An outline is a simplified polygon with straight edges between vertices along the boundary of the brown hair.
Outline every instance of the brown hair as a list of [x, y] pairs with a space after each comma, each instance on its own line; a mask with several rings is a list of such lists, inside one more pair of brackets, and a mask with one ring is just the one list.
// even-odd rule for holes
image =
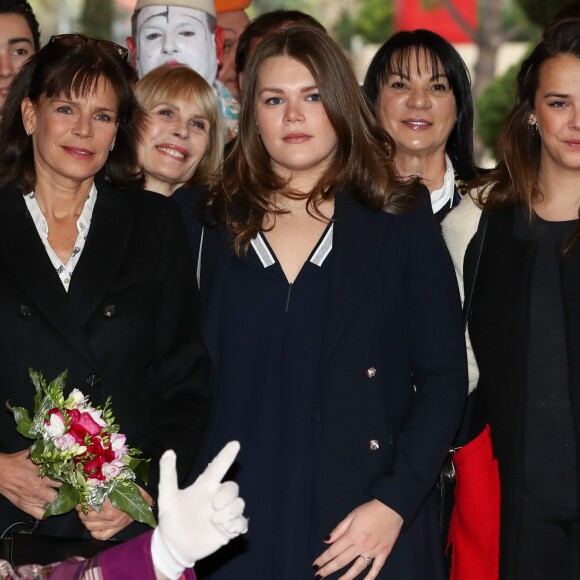
[[50, 98], [60, 95], [70, 99], [72, 95], [86, 96], [103, 80], [108, 81], [117, 97], [117, 117], [118, 127], [114, 150], [110, 153], [103, 169], [106, 179], [115, 185], [139, 185], [142, 180], [142, 173], [131, 168], [138, 167], [134, 148], [135, 134], [142, 120], [142, 114], [134, 97], [131, 83], [137, 79], [136, 70], [127, 63], [125, 49], [107, 41], [96, 40], [80, 35], [64, 35], [54, 37], [25, 63], [13, 81], [3, 106], [0, 127], [3, 143], [0, 149], [0, 187], [14, 181], [23, 191], [32, 191], [37, 183], [32, 141], [25, 132], [21, 111], [21, 103], [26, 96], [35, 104], [43, 96]]
[[[479, 188], [478, 204], [486, 210], [493, 210], [516, 205], [526, 208], [530, 221], [533, 216], [532, 206], [542, 195], [538, 182], [538, 173], [541, 155], [541, 139], [536, 127], [529, 124], [530, 115], [534, 112], [534, 102], [539, 83], [539, 77], [542, 67], [551, 59], [561, 55], [570, 55], [580, 59], [580, 19], [564, 19], [551, 25], [546, 31], [543, 39], [523, 63], [517, 77], [517, 91], [514, 106], [504, 123], [498, 141], [498, 163], [492, 171], [474, 180], [469, 186]], [[580, 236], [580, 222], [563, 246], [563, 252], [567, 252]]]
[[150, 71], [139, 80], [135, 88], [135, 95], [140, 105], [146, 113], [163, 103], [172, 103], [179, 99], [195, 103], [199, 108], [210, 124], [208, 149], [199, 163], [194, 175], [186, 185], [203, 184], [209, 184], [222, 163], [224, 143], [224, 131], [219, 112], [217, 99], [212, 89], [202, 76], [189, 67], [185, 66], [177, 67], [159, 67]]
[[344, 184], [350, 188], [350, 194], [369, 209], [377, 211], [384, 209], [392, 213], [401, 213], [414, 206], [422, 189], [416, 181], [403, 183], [397, 178], [390, 153], [394, 146], [392, 140], [375, 122], [373, 113], [342, 50], [325, 32], [302, 25], [295, 25], [269, 35], [261, 41], [247, 67], [241, 94], [241, 108], [236, 145], [225, 161], [222, 179], [210, 193], [206, 221], [210, 224], [225, 223], [233, 239], [234, 248], [237, 253], [243, 253], [262, 227], [266, 213], [283, 213], [272, 206], [271, 197], [278, 193], [297, 198], [302, 196], [288, 186], [286, 182], [273, 171], [270, 157], [262, 142], [257, 127], [255, 106], [258, 75], [264, 62], [271, 57], [287, 56], [303, 64], [314, 77], [325, 111], [337, 137], [337, 147], [328, 167], [308, 194], [307, 208], [320, 216], [318, 209], [321, 200], [330, 200]]

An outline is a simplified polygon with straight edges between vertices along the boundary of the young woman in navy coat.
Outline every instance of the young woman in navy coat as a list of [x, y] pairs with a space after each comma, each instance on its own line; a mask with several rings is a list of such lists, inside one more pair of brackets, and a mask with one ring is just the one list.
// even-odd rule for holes
[[292, 580], [315, 577], [433, 579], [444, 578], [437, 498], [433, 489], [448, 448], [455, 434], [466, 396], [466, 367], [459, 298], [452, 267], [422, 185], [398, 182], [386, 151], [392, 142], [373, 122], [373, 115], [340, 48], [324, 32], [297, 25], [261, 41], [244, 77], [239, 140], [225, 164], [224, 177], [202, 208], [205, 223], [197, 249], [202, 311], [202, 332], [212, 360], [212, 381], [217, 398], [207, 439], [207, 456], [235, 435], [243, 446], [233, 474], [243, 492], [250, 521], [248, 536], [198, 569], [200, 577]]

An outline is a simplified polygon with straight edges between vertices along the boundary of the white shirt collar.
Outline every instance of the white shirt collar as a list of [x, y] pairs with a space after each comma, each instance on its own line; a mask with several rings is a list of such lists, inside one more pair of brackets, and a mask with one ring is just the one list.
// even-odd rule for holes
[[[48, 236], [48, 223], [41, 211], [37, 201], [36, 201], [34, 191], [25, 195], [25, 201], [29, 212], [42, 238], [47, 240]], [[97, 192], [94, 182], [87, 197], [81, 213], [77, 221], [77, 229], [79, 233], [86, 233], [89, 229], [96, 200]]]
[[444, 182], [442, 187], [431, 192], [430, 196], [432, 208], [434, 214], [444, 207], [448, 202], [451, 208], [453, 206], [453, 202], [455, 187], [455, 180], [454, 169], [451, 160], [446, 153], [445, 158], [447, 168], [444, 175]]
[[82, 252], [88, 233], [92, 217], [97, 195], [98, 194], [94, 183], [85, 201], [82, 212], [77, 221], [77, 229], [78, 233], [71, 256], [65, 265], [51, 247], [48, 241], [48, 223], [40, 208], [33, 192], [28, 193], [24, 197], [26, 205], [49, 258], [66, 291], [68, 292], [74, 270]]

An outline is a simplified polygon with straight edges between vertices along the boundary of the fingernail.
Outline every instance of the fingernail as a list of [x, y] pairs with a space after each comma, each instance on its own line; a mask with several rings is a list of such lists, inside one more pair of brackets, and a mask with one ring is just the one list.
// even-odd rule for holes
[[330, 541], [331, 537], [331, 535], [327, 535], [324, 539], [325, 543], [326, 542]]
[[312, 567], [314, 571], [317, 571], [320, 567], [318, 565], [314, 564], [313, 563]]

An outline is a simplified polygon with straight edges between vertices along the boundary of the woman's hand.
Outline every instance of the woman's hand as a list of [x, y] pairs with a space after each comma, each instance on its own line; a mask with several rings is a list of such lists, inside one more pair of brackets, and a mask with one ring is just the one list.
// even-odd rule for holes
[[54, 488], [58, 488], [62, 484], [39, 476], [39, 468], [28, 458], [29, 450], [27, 449], [16, 453], [8, 454], [0, 454], [0, 493], [13, 504], [21, 510], [38, 520], [42, 518], [48, 506], [56, 498], [56, 492]]
[[[124, 529], [134, 521], [128, 514], [115, 508], [109, 499], [106, 499], [100, 511], [89, 509], [88, 514], [83, 513], [80, 504], [75, 507], [83, 524], [91, 534], [92, 537], [98, 540], [108, 540]], [[146, 491], [139, 487], [140, 492], [146, 501], [150, 506], [154, 503], [152, 498]]]
[[374, 559], [365, 578], [372, 579], [377, 577], [393, 547], [398, 537], [404, 521], [399, 514], [378, 500], [373, 500], [360, 506], [351, 512], [331, 533], [324, 541], [332, 545], [317, 558], [313, 564], [316, 571], [316, 578], [323, 578], [353, 562], [348, 571], [339, 578], [344, 579], [354, 579], [364, 571], [367, 566], [365, 558]]

